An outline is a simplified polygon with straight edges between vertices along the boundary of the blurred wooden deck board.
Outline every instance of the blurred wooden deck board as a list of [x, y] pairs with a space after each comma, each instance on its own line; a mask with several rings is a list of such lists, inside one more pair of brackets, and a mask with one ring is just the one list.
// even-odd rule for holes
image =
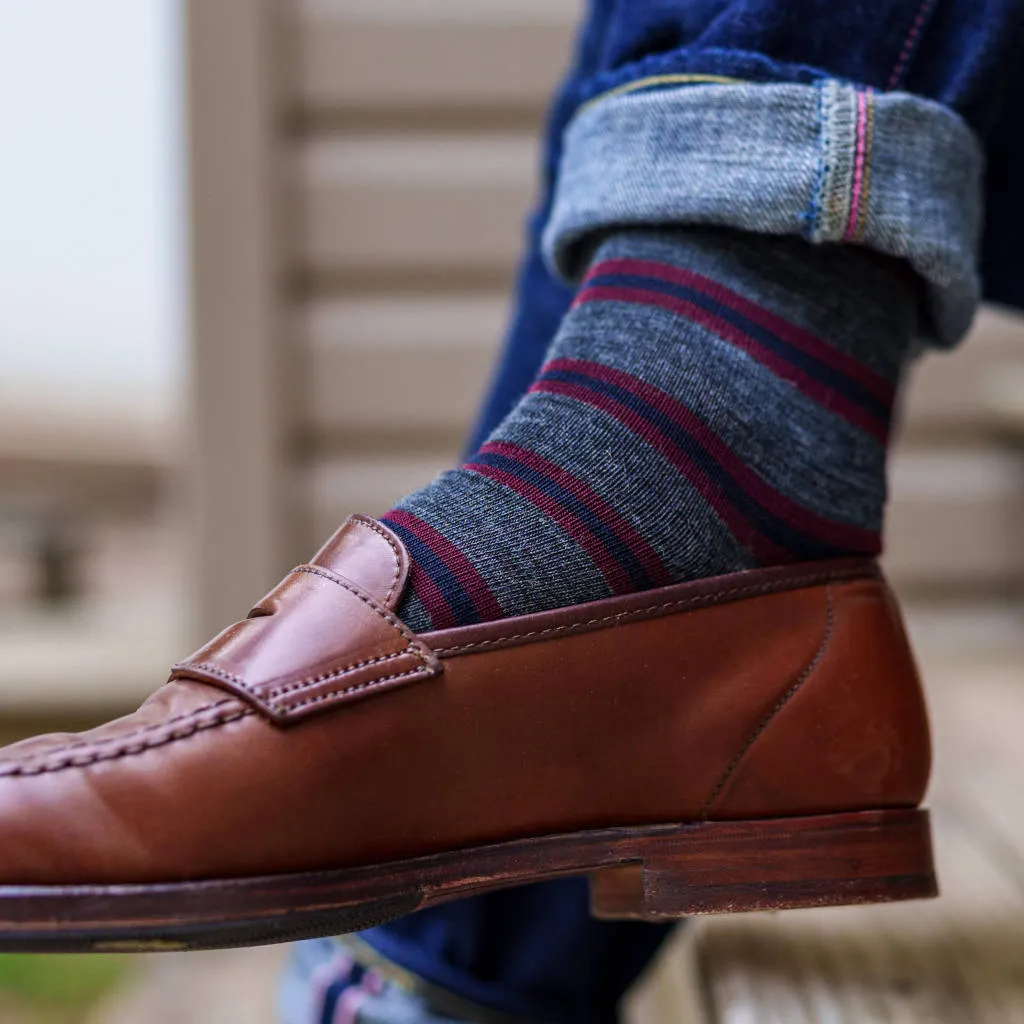
[[[1017, 734], [1024, 717], [1024, 667], [1018, 661], [985, 667], [944, 667], [930, 678], [938, 760], [932, 796], [941, 897], [934, 901], [883, 906], [737, 916], [696, 922], [695, 933], [668, 953], [648, 987], [662, 994], [640, 1001], [633, 1020], [651, 1023], [694, 1021], [696, 1005], [708, 1024], [1014, 1024], [1024, 1020], [1024, 751]], [[684, 974], [692, 979], [683, 996], [680, 979]]]

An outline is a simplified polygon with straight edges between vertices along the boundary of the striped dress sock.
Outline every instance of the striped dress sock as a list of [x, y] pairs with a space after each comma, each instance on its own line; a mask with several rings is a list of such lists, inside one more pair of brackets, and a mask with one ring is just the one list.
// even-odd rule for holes
[[759, 566], [879, 552], [885, 492], [885, 457], [894, 397], [916, 326], [917, 298], [905, 278], [860, 249], [714, 230], [634, 230], [614, 234], [600, 245], [535, 383], [471, 461], [402, 500], [384, 519], [406, 544], [413, 560], [411, 583], [400, 613], [413, 630], [424, 631], [512, 616]]

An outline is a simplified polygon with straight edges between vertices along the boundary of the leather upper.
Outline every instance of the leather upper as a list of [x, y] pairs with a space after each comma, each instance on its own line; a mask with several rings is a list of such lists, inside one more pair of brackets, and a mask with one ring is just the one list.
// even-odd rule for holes
[[[391, 611], [402, 594], [409, 561], [397, 539], [379, 523], [356, 515], [321, 550], [310, 564], [298, 566], [251, 610], [247, 618], [231, 626], [189, 658], [173, 667], [170, 680], [194, 679], [236, 692], [280, 724], [327, 711], [345, 701], [429, 678], [441, 672], [440, 660]], [[338, 566], [364, 585], [334, 571]]]
[[173, 669], [171, 679], [135, 713], [85, 734], [40, 737], [0, 750], [0, 883], [146, 882], [269, 874], [369, 864], [506, 839], [606, 826], [721, 818], [770, 817], [916, 805], [924, 795], [930, 764], [928, 728], [919, 682], [894, 601], [873, 563], [848, 560], [744, 573], [513, 619], [414, 636], [396, 616], [410, 562], [401, 542], [380, 523], [353, 516], [309, 564], [293, 571], [251, 613]]

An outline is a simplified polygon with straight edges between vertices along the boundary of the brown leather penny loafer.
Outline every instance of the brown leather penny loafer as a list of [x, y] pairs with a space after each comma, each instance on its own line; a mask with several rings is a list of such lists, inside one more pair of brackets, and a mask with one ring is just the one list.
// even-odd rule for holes
[[573, 874], [590, 875], [596, 915], [657, 920], [698, 913], [907, 899], [936, 893], [927, 814], [918, 808], [929, 775], [929, 734], [919, 681], [893, 600], [874, 563], [848, 560], [749, 572], [513, 619], [414, 636], [396, 616], [409, 564], [399, 539], [374, 520], [354, 516], [311, 562], [290, 573], [250, 614], [174, 669], [170, 680], [134, 714], [85, 734], [37, 737], [0, 751], [0, 949], [85, 950], [199, 948], [278, 941], [360, 929], [432, 904], [497, 888]]

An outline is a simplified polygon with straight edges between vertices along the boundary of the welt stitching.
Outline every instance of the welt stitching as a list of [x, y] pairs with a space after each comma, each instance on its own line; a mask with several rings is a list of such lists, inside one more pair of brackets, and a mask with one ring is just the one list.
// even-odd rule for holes
[[372, 531], [382, 537], [388, 544], [391, 549], [394, 558], [395, 566], [393, 580], [385, 598], [384, 604], [389, 604], [393, 596], [401, 575], [401, 558], [396, 542], [377, 524], [370, 519], [357, 518], [353, 520], [355, 524]]
[[352, 664], [351, 665], [286, 685], [265, 693], [260, 693], [261, 697], [272, 698], [340, 677], [352, 671], [401, 658], [407, 654], [411, 654], [426, 665], [426, 660], [422, 654], [410, 645], [396, 652]]
[[[66, 744], [58, 749], [62, 752], [80, 749], [84, 747], [108, 745], [118, 742], [123, 742], [134, 737], [159, 730], [217, 708], [229, 703], [238, 703], [239, 698], [230, 695], [217, 701], [174, 716], [164, 721], [137, 728], [126, 733], [96, 741], [92, 740], [79, 740]], [[0, 766], [11, 762], [0, 761]]]
[[4, 771], [4, 765], [0, 764], [0, 777], [32, 776], [55, 773], [70, 768], [83, 768], [98, 762], [113, 760], [140, 754], [147, 750], [159, 748], [190, 737], [199, 732], [219, 727], [255, 713], [254, 709], [242, 707], [236, 711], [218, 716], [208, 721], [195, 721], [189, 729], [174, 731], [160, 738], [154, 738], [134, 745], [117, 747], [112, 750], [94, 750], [84, 757], [76, 758], [68, 758], [55, 763], [45, 763], [37, 767], [29, 767], [11, 762], [12, 770]]
[[833, 637], [835, 624], [835, 606], [831, 586], [827, 592], [827, 607], [826, 628], [820, 645], [812, 660], [776, 703], [768, 714], [749, 737], [739, 752], [729, 763], [715, 788], [703, 806], [705, 816], [715, 803], [753, 745], [818, 668], [830, 646]]
[[282, 715], [291, 713], [301, 707], [330, 700], [340, 699], [359, 692], [370, 690], [401, 679], [415, 677], [421, 675], [427, 667], [425, 663], [421, 667], [405, 672], [383, 677], [346, 688], [342, 690], [320, 695], [283, 707], [279, 705], [273, 705], [274, 711]]
[[539, 630], [499, 637], [489, 640], [434, 649], [435, 654], [442, 656], [478, 648], [487, 648], [512, 641], [554, 634], [562, 634], [576, 632], [591, 626], [624, 621], [652, 612], [715, 602], [723, 598], [768, 593], [793, 589], [802, 586], [861, 578], [862, 570], [848, 570], [804, 576], [789, 580], [748, 586], [659, 604], [655, 604], [611, 615]]

